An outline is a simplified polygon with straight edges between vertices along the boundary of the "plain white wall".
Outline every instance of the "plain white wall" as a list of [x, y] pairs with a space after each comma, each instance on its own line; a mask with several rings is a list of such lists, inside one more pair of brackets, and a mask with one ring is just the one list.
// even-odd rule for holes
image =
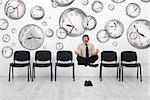
[[[84, 33], [90, 35], [90, 42], [94, 44], [96, 47], [100, 49], [99, 56], [102, 50], [113, 50], [117, 52], [118, 54], [118, 60], [120, 57], [120, 52], [124, 50], [132, 50], [137, 52], [138, 56], [138, 61], [141, 62], [143, 69], [143, 75], [146, 76], [150, 76], [149, 71], [150, 73], [150, 48], [141, 50], [135, 48], [130, 45], [127, 39], [126, 35], [127, 29], [131, 22], [132, 22], [137, 19], [145, 19], [150, 20], [150, 3], [144, 3], [140, 1], [142, 0], [127, 0], [123, 3], [119, 4], [114, 3], [110, 0], [99, 0], [103, 3], [104, 7], [103, 11], [99, 13], [94, 13], [91, 9], [91, 5], [94, 0], [89, 0], [89, 4], [86, 6], [82, 5], [81, 0], [76, 0], [71, 5], [67, 7], [63, 7], [53, 8], [51, 2], [51, 0], [22, 0], [25, 2], [26, 6], [26, 13], [24, 17], [18, 20], [12, 20], [7, 17], [4, 12], [4, 6], [7, 0], [3, 0], [3, 4], [1, 5], [0, 6], [0, 18], [4, 18], [8, 20], [9, 22], [9, 26], [7, 30], [1, 31], [0, 29], [0, 49], [1, 51], [4, 46], [11, 46], [11, 43], [14, 42], [16, 43], [16, 47], [11, 47], [15, 50], [24, 50], [24, 49], [21, 45], [18, 40], [18, 36], [20, 29], [24, 26], [28, 24], [35, 24], [40, 26], [44, 31], [48, 28], [54, 29], [54, 33], [59, 27], [59, 18], [62, 12], [68, 8], [75, 7], [82, 9], [87, 15], [92, 15], [95, 17], [97, 21], [97, 25], [95, 29], [91, 31], [87, 31]], [[116, 19], [120, 20], [123, 24], [125, 29], [124, 33], [120, 38], [116, 39], [111, 39], [106, 43], [103, 44], [97, 41], [96, 36], [98, 30], [103, 29], [106, 23], [106, 22], [111, 19]], [[53, 65], [54, 65], [56, 53], [57, 51], [55, 46], [57, 42], [63, 42], [64, 46], [64, 50], [70, 50], [74, 53], [74, 51], [76, 48], [82, 41], [81, 42], [82, 35], [78, 37], [69, 37], [69, 35], [66, 39], [62, 40], [58, 39], [55, 34], [52, 38], [49, 38], [45, 37], [45, 41], [42, 46], [38, 49], [36, 49], [39, 50], [43, 49], [43, 46], [46, 46], [46, 49], [52, 51], [53, 59]], [[97, 68], [92, 68], [80, 66], [77, 65], [75, 53], [74, 55], [74, 60], [75, 64], [76, 74], [78, 76], [87, 75], [94, 76], [98, 76], [99, 74], [99, 67]], [[141, 15], [136, 18], [130, 18], [126, 15], [125, 10], [126, 6], [131, 2], [135, 2], [135, 3], [139, 4], [142, 10]], [[45, 10], [45, 15], [43, 19], [39, 21], [37, 21], [33, 20], [30, 16], [30, 9], [37, 5], [42, 6]], [[0, 75], [8, 75], [8, 69], [9, 65], [12, 60], [12, 58], [7, 59], [5, 58], [0, 54]], [[72, 75], [72, 69], [67, 68], [67, 69], [62, 68], [58, 68], [58, 75], [63, 75], [68, 76]], [[103, 73], [105, 74], [103, 75], [111, 75], [115, 76], [116, 74], [116, 70], [114, 69], [109, 69], [105, 68]], [[5, 33], [10, 34], [11, 38], [11, 41], [7, 43], [2, 42], [2, 37]], [[136, 70], [132, 69], [126, 69], [125, 71], [125, 75], [136, 75]], [[42, 69], [41, 70], [37, 70], [37, 74], [40, 75], [48, 75], [50, 70], [46, 70]], [[25, 75], [26, 71], [26, 68], [22, 68], [24, 69], [20, 69], [16, 70], [15, 74], [20, 75]], [[115, 6], [115, 10], [113, 11], [108, 10], [108, 5], [110, 4], [114, 4]], [[113, 40], [118, 42], [118, 46], [113, 48], [112, 44]], [[17, 28], [17, 33], [12, 35], [11, 30], [12, 28]], [[48, 25], [45, 28], [42, 24], [43, 21], [46, 21]], [[31, 58], [34, 59], [34, 54], [35, 50], [34, 51], [30, 51], [31, 53]], [[53, 19], [49, 19], [50, 16]], [[101, 61], [99, 59], [97, 62]]]

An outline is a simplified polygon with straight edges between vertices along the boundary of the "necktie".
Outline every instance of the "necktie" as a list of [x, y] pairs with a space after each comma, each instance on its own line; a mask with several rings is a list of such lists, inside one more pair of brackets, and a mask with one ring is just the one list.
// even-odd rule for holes
[[86, 44], [85, 43], [86, 47], [86, 57], [89, 57], [88, 45]]

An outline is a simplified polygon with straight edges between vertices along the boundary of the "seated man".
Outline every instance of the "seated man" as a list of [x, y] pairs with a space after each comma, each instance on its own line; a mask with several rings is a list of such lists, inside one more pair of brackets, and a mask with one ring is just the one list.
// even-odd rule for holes
[[82, 39], [83, 43], [79, 45], [76, 51], [75, 52], [76, 56], [77, 54], [77, 60], [79, 65], [83, 65], [87, 66], [88, 65], [92, 67], [96, 67], [99, 65], [97, 64], [92, 64], [98, 59], [98, 55], [97, 55], [99, 51], [98, 49], [95, 49], [93, 44], [87, 42], [89, 42], [89, 36], [87, 35], [83, 35]]

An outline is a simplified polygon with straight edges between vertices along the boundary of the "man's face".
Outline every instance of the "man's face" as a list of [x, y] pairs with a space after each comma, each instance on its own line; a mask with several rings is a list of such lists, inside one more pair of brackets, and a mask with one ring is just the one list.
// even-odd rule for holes
[[84, 38], [82, 39], [85, 44], [87, 44], [89, 40], [88, 37], [84, 36], [86, 37], [82, 37]]

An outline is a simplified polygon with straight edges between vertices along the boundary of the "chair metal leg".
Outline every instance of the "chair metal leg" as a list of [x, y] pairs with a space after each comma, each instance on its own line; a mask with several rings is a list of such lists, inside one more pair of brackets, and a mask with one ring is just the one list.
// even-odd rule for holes
[[139, 65], [137, 68], [137, 78], [138, 80], [139, 72], [138, 74], [139, 70]]
[[32, 82], [34, 79], [34, 66], [33, 64], [32, 71]]
[[140, 65], [140, 77], [142, 83], [142, 70]]
[[119, 81], [121, 81], [121, 67], [119, 67]]
[[123, 81], [123, 65], [121, 69], [122, 69], [122, 83]]
[[12, 79], [14, 79], [14, 69], [12, 65], [11, 69], [12, 67]]
[[30, 73], [30, 77], [32, 80], [32, 75], [31, 72], [32, 74], [31, 69], [31, 64], [29, 68]]
[[11, 72], [11, 66], [9, 66], [9, 77], [8, 81], [10, 82]]
[[100, 66], [100, 81], [102, 81], [102, 66]]
[[56, 77], [57, 71], [56, 73], [57, 69], [57, 66], [55, 64], [55, 80], [56, 82]]
[[51, 68], [51, 82], [53, 79], [53, 74], [52, 65], [50, 66]]
[[118, 78], [118, 74], [119, 68], [117, 66], [117, 80]]
[[33, 76], [35, 80], [35, 65], [33, 68], [34, 73]]
[[29, 66], [27, 66], [27, 69], [28, 73], [27, 71], [28, 76], [27, 74], [28, 80], [29, 83], [29, 77], [30, 79], [29, 75], [30, 71], [29, 73]]
[[75, 74], [74, 63], [73, 66], [73, 79], [75, 82]]

